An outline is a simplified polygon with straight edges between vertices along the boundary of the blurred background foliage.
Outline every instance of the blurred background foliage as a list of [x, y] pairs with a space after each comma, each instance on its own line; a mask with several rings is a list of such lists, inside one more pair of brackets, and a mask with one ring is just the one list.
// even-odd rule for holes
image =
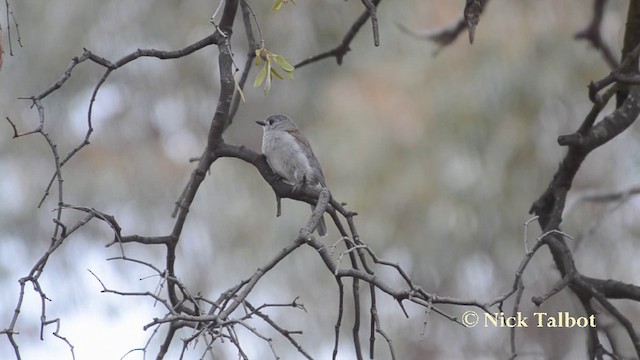
[[[383, 1], [379, 9], [381, 47], [374, 47], [369, 22], [360, 31], [341, 67], [331, 58], [295, 71], [295, 80], [275, 81], [268, 97], [250, 86], [258, 68], [254, 69], [244, 93], [246, 98], [224, 140], [260, 151], [261, 129], [253, 122], [276, 112], [290, 115], [308, 137], [323, 166], [332, 194], [358, 212], [357, 223], [362, 238], [379, 256], [401, 264], [427, 291], [443, 295], [486, 300], [509, 289], [523, 254], [523, 223], [529, 218], [528, 207], [546, 187], [564, 151], [556, 143], [556, 136], [574, 131], [590, 108], [585, 85], [609, 73], [599, 53], [572, 37], [591, 20], [590, 1], [492, 1], [481, 18], [473, 47], [464, 35], [434, 56], [438, 46], [403, 35], [396, 23], [418, 30], [447, 26], [461, 17], [463, 2], [410, 0], [402, 2]], [[210, 47], [179, 60], [140, 59], [113, 73], [97, 97], [91, 143], [63, 168], [65, 203], [93, 207], [116, 217], [126, 234], [163, 235], [174, 225], [169, 215], [194, 166], [188, 159], [200, 155], [218, 96], [217, 48]], [[37, 94], [59, 78], [73, 56], [81, 56], [83, 46], [112, 61], [139, 48], [174, 50], [195, 42], [214, 31], [208, 20], [218, 3], [203, 0], [119, 2], [58, 0], [45, 3], [11, 1], [24, 47], [13, 46], [14, 56], [9, 56], [5, 22], [5, 61], [0, 76], [0, 109], [24, 131], [37, 126], [37, 114], [22, 97]], [[251, 166], [235, 159], [216, 160], [192, 207], [178, 253], [178, 273], [191, 290], [213, 297], [243, 279], [294, 239], [308, 215], [308, 205], [284, 200], [282, 217], [276, 218], [273, 192]], [[85, 269], [93, 270], [110, 288], [152, 292], [159, 281], [140, 265], [105, 260], [120, 254], [118, 248], [103, 248], [114, 236], [105, 224], [94, 221], [65, 243], [48, 264], [42, 283], [48, 298], [48, 317], [62, 317], [61, 333], [73, 343], [78, 358], [119, 358], [128, 350], [143, 346], [151, 332], [141, 327], [163, 312], [149, 300], [100, 294], [100, 285]], [[638, 129], [634, 128], [589, 156], [574, 184], [563, 229], [580, 240], [574, 257], [583, 274], [639, 283], [637, 201], [632, 199], [619, 206], [575, 202], [583, 194], [624, 189], [638, 183]], [[0, 310], [1, 329], [8, 324], [18, 297], [18, 279], [25, 275], [49, 245], [57, 193], [51, 193], [40, 210], [36, 207], [53, 172], [52, 156], [43, 138], [36, 135], [14, 140], [8, 123], [0, 127]], [[249, 299], [255, 304], [289, 302], [298, 295], [308, 313], [286, 309], [269, 312], [285, 328], [305, 330], [299, 342], [320, 358], [329, 358], [333, 343], [333, 326], [337, 311], [337, 286], [315, 253], [304, 247], [271, 271]], [[466, 329], [432, 314], [427, 319], [423, 309], [409, 306], [411, 318], [406, 319], [397, 305], [380, 295], [381, 324], [391, 336], [400, 359], [496, 358], [508, 356], [508, 330], [487, 328]], [[252, 3], [268, 48], [295, 63], [336, 46], [363, 8], [359, 1], [299, 1], [272, 14], [270, 1]], [[46, 128], [64, 154], [84, 139], [89, 98], [103, 70], [95, 64], [83, 63], [64, 87], [46, 99]], [[533, 329], [518, 331], [518, 343], [522, 358], [583, 358], [585, 335], [581, 330]], [[39, 298], [29, 292], [19, 328], [25, 358], [69, 356], [67, 346], [47, 333], [45, 342], [39, 341]], [[539, 252], [524, 276], [523, 312], [535, 311], [529, 297], [545, 293], [559, 279], [547, 251]], [[603, 23], [604, 38], [619, 55], [627, 1], [610, 2]], [[582, 311], [565, 291], [543, 304], [543, 311]], [[127, 255], [163, 265], [162, 248], [126, 246]], [[243, 65], [249, 51], [238, 16], [232, 44], [238, 66]], [[343, 324], [340, 359], [352, 358], [350, 314]], [[263, 358], [269, 346], [242, 332], [251, 358]], [[273, 332], [279, 354], [287, 359], [300, 357]], [[233, 346], [224, 344], [215, 349], [220, 358], [234, 358]], [[640, 322], [640, 308], [627, 304], [632, 322]], [[388, 358], [383, 339], [378, 340], [377, 358]], [[5, 337], [0, 342], [0, 354], [12, 354]], [[325, 241], [332, 245], [339, 237], [333, 230]], [[459, 316], [465, 308], [444, 307]], [[531, 226], [530, 241], [540, 233]], [[76, 215], [67, 211], [65, 220], [72, 221]], [[126, 358], [143, 358], [139, 351]], [[366, 325], [360, 335], [368, 338]]]

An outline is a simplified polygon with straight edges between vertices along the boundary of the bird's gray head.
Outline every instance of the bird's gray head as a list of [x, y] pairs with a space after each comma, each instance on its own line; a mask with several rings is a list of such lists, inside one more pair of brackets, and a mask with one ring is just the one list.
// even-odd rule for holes
[[282, 131], [286, 130], [295, 129], [296, 127], [292, 120], [288, 117], [284, 115], [276, 114], [278, 115], [272, 115], [268, 117], [265, 121], [256, 121], [256, 123], [262, 126], [265, 131], [274, 130], [278, 130]]

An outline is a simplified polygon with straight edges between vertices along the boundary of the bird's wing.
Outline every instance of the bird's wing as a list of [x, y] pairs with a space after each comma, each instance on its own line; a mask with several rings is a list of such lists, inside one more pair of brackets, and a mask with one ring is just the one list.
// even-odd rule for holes
[[288, 133], [301, 144], [309, 150], [307, 156], [309, 163], [313, 170], [315, 176], [318, 181], [322, 187], [326, 187], [326, 182], [319, 162], [315, 156], [312, 150], [311, 146], [306, 138], [302, 134], [299, 130], [295, 129], [291, 129], [289, 130], [284, 130]]

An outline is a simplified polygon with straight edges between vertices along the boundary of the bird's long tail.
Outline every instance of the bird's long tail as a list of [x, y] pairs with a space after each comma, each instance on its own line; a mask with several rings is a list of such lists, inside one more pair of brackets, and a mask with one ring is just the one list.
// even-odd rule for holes
[[[323, 237], [327, 235], [327, 230], [325, 221], [323, 215], [320, 219], [316, 228], [318, 235], [321, 235], [319, 236]], [[311, 205], [312, 212], [315, 208], [315, 206]]]

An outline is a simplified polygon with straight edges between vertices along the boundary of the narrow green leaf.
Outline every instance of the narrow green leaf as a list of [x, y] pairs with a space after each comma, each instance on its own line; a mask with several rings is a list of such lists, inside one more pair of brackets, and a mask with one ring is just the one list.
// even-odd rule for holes
[[269, 62], [265, 67], [267, 68], [267, 73], [264, 90], [264, 94], [267, 95], [269, 94], [271, 86], [271, 77], [272, 79], [271, 71], [272, 69]]
[[272, 68], [271, 70], [273, 75], [279, 79], [282, 80], [284, 80], [284, 77], [275, 69], [277, 68]]
[[289, 63], [286, 59], [286, 58], [280, 55], [274, 55], [274, 59], [280, 68], [287, 72], [292, 72], [295, 70], [294, 66]]
[[261, 86], [261, 85], [265, 79], [267, 74], [267, 66], [266, 63], [259, 72], [256, 77], [254, 81], [254, 87], [258, 87]]
[[243, 92], [243, 91], [236, 80], [234, 75], [234, 82], [235, 88], [238, 93], [240, 96], [242, 102], [244, 103], [246, 102], [245, 99]]
[[276, 0], [273, 5], [272, 7], [272, 11], [275, 12], [279, 10], [281, 8], [283, 4], [283, 0]]

